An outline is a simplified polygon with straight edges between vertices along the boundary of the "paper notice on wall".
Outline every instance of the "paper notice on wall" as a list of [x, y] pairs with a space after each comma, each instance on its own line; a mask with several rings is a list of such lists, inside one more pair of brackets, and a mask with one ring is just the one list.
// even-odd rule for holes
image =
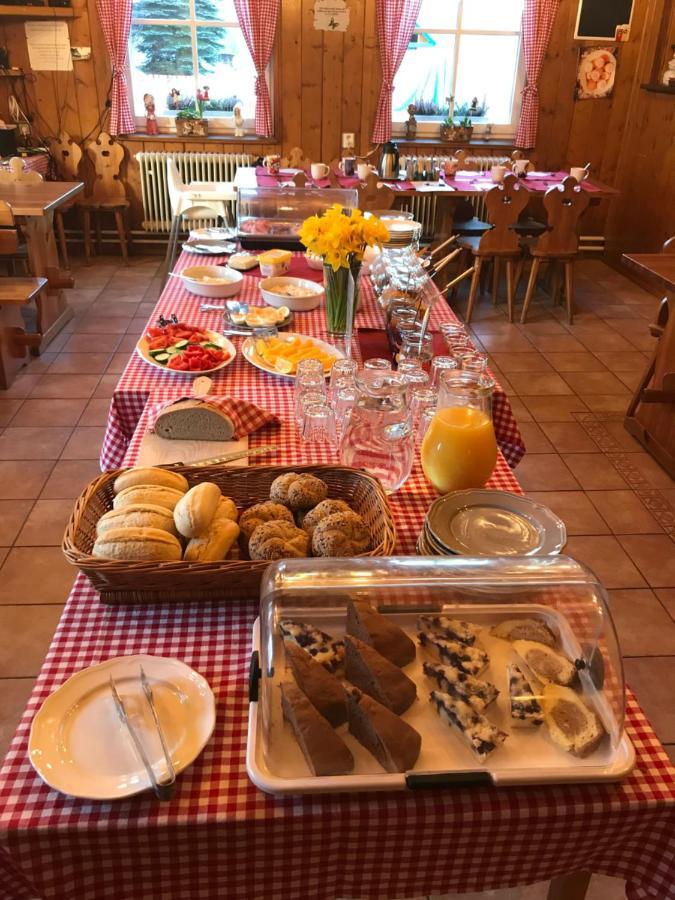
[[345, 0], [316, 0], [314, 11], [314, 30], [340, 31], [344, 32], [348, 28], [350, 17], [350, 11], [346, 4]]
[[26, 22], [25, 27], [30, 66], [33, 71], [69, 71], [73, 69], [72, 62], [68, 26], [66, 22]]

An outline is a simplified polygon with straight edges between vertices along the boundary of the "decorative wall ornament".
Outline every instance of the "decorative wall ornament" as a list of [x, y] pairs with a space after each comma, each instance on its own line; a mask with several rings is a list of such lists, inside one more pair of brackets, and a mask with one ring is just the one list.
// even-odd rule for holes
[[617, 47], [593, 47], [580, 50], [575, 95], [577, 99], [600, 99], [609, 98], [613, 92], [619, 51]]
[[337, 31], [345, 32], [349, 26], [350, 16], [350, 11], [345, 0], [316, 0], [314, 8], [314, 26], [315, 30]]

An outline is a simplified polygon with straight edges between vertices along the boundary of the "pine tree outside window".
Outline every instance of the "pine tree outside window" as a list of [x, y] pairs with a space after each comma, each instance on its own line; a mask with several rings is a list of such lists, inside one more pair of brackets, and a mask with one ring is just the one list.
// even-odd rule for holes
[[155, 99], [157, 121], [161, 130], [169, 131], [178, 110], [193, 108], [198, 95], [206, 89], [209, 99], [202, 103], [203, 114], [217, 130], [225, 132], [233, 128], [233, 111], [236, 104], [241, 106], [246, 126], [253, 130], [255, 110], [255, 69], [238, 23], [233, 0], [134, 0], [128, 62], [134, 115], [141, 130], [145, 122], [144, 95], [151, 94]]

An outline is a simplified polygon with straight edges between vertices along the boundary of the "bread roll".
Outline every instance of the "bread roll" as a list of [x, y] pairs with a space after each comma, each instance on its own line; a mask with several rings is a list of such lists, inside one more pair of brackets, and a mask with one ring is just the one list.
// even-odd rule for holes
[[184, 554], [184, 560], [192, 562], [207, 562], [221, 560], [226, 556], [239, 535], [239, 526], [230, 519], [222, 517], [213, 519], [207, 530], [201, 535], [190, 540]]
[[161, 506], [150, 504], [134, 504], [109, 511], [99, 519], [96, 529], [98, 538], [113, 528], [124, 528], [133, 527], [161, 529], [177, 536], [174, 520], [171, 511]]
[[189, 490], [179, 501], [174, 510], [174, 520], [179, 533], [188, 538], [197, 537], [207, 530], [213, 519], [221, 497], [221, 492], [216, 484], [209, 482], [202, 482]]
[[237, 523], [239, 514], [236, 505], [232, 499], [228, 497], [221, 497], [220, 499], [214, 515], [214, 519], [225, 518]]
[[185, 493], [189, 486], [186, 478], [179, 473], [157, 467], [136, 467], [123, 472], [117, 477], [114, 483], [114, 493], [118, 494], [128, 487], [139, 485], [157, 485], [170, 488]]
[[177, 538], [165, 531], [154, 528], [114, 528], [109, 530], [95, 542], [92, 554], [97, 557], [119, 560], [136, 561], [179, 561], [182, 556], [182, 548]]
[[132, 505], [144, 505], [149, 504], [162, 507], [173, 513], [174, 508], [184, 495], [182, 491], [167, 487], [151, 485], [135, 485], [124, 489], [113, 499], [113, 508], [118, 509]]

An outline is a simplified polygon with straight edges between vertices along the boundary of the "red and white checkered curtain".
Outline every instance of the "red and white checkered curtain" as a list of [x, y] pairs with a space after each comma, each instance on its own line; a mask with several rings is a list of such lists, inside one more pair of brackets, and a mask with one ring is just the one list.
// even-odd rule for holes
[[257, 136], [270, 137], [273, 133], [273, 125], [270, 95], [265, 74], [272, 52], [280, 7], [280, 0], [234, 0], [238, 20], [255, 66], [257, 75], [255, 85], [256, 100], [255, 117], [255, 129]]
[[527, 149], [535, 146], [539, 114], [539, 102], [538, 83], [546, 51], [549, 43], [553, 25], [559, 4], [559, 0], [525, 0], [522, 23], [522, 37], [526, 76], [526, 85], [523, 91], [523, 101], [516, 139], [516, 147]]
[[135, 122], [129, 104], [129, 95], [125, 69], [132, 13], [132, 0], [97, 0], [97, 8], [107, 48], [110, 55], [112, 68], [111, 105], [108, 131], [112, 135], [133, 133], [136, 129]]
[[377, 29], [382, 72], [382, 82], [372, 137], [373, 143], [380, 143], [390, 138], [392, 129], [392, 95], [394, 87], [393, 80], [403, 59], [412, 35], [421, 4], [421, 0], [376, 0], [376, 9]]

